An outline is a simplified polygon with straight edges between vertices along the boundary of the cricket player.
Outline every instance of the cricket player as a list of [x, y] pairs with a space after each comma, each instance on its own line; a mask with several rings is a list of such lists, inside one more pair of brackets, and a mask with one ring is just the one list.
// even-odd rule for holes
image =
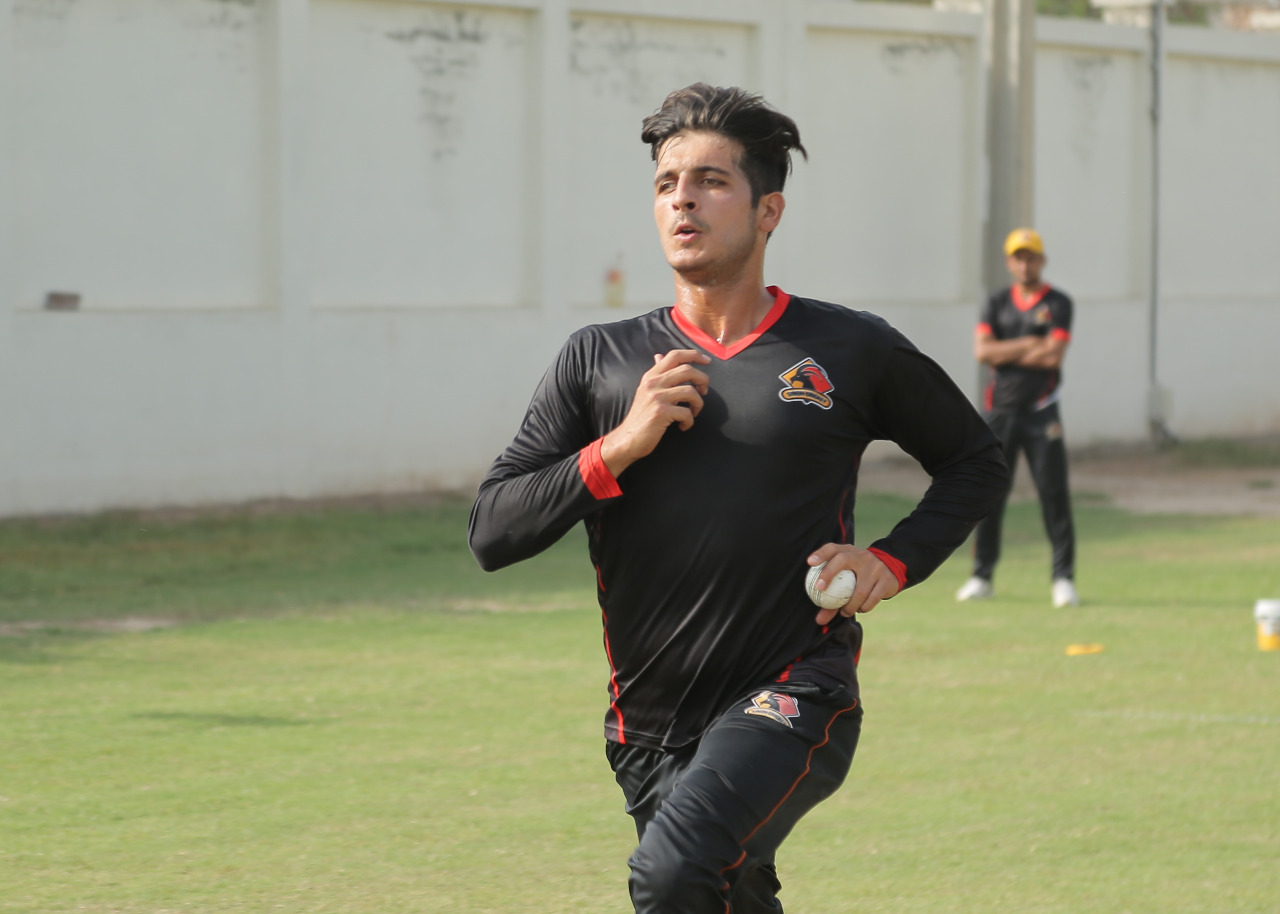
[[[989, 369], [983, 397], [984, 416], [1003, 444], [1005, 457], [1012, 474], [1020, 451], [1024, 453], [1040, 500], [1044, 524], [1052, 547], [1051, 602], [1057, 608], [1079, 605], [1075, 583], [1075, 540], [1068, 479], [1067, 455], [1059, 405], [1063, 362], [1071, 337], [1073, 303], [1066, 294], [1042, 281], [1042, 273], [1046, 260], [1043, 239], [1034, 229], [1020, 228], [1008, 234], [1004, 248], [1013, 284], [991, 296], [975, 330], [975, 358]], [[993, 579], [1000, 552], [1005, 500], [979, 526], [975, 538], [972, 576], [955, 595], [960, 602], [994, 597]]]
[[[595, 569], [609, 675], [604, 730], [607, 756], [638, 832], [629, 884], [634, 909], [645, 914], [781, 912], [774, 853], [802, 816], [841, 785], [859, 738], [862, 711], [856, 672], [863, 631], [857, 617], [932, 573], [1004, 494], [1009, 475], [996, 438], [946, 373], [879, 317], [765, 286], [764, 257], [768, 237], [781, 223], [792, 150], [805, 154], [796, 124], [752, 93], [698, 84], [671, 93], [640, 133], [654, 157], [653, 215], [675, 286], [675, 304], [632, 319], [584, 328], [571, 336], [537, 388], [518, 433], [481, 482], [470, 522], [470, 546], [482, 568], [496, 569], [538, 554], [576, 524], [584, 524]], [[876, 438], [898, 442], [933, 478], [917, 508], [892, 529], [855, 540], [855, 491], [862, 452]], [[803, 588], [807, 570], [825, 562], [819, 590], [845, 568], [858, 576], [853, 597], [840, 609], [816, 610]]]

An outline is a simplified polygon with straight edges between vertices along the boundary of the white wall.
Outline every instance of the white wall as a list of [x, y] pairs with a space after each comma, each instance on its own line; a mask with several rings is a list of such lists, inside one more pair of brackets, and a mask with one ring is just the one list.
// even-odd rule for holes
[[[1280, 328], [1280, 37], [1173, 27], [1166, 30], [1166, 60], [1163, 73], [1160, 205], [1160, 294], [1155, 319], [1157, 377], [1170, 394], [1169, 428], [1185, 438], [1280, 432], [1280, 399], [1274, 392], [1271, 349]], [[1077, 297], [1077, 331], [1066, 366], [1064, 410], [1073, 442], [1140, 438], [1145, 424], [1150, 349], [1151, 79], [1147, 32], [1138, 28], [1044, 19], [1038, 20], [1036, 214], [1051, 256], [1046, 275]]]
[[[0, 514], [470, 485], [513, 431], [537, 377], [570, 329], [668, 304], [671, 286], [649, 219], [650, 163], [638, 126], [669, 90], [699, 79], [754, 88], [797, 119], [812, 159], [796, 164], [784, 225], [770, 245], [769, 279], [797, 292], [883, 313], [972, 388], [971, 329], [977, 315], [984, 192], [982, 20], [965, 14], [836, 0], [511, 0], [495, 3], [370, 0], [0, 0]], [[1272, 341], [1280, 338], [1280, 168], [1280, 40], [1170, 28], [1165, 185], [1165, 263], [1158, 364], [1173, 393], [1172, 429], [1185, 436], [1280, 431], [1280, 408], [1269, 390]], [[1145, 436], [1147, 343], [1148, 77], [1144, 35], [1137, 30], [1041, 20], [1037, 81], [1037, 217], [1050, 248], [1050, 275], [1079, 301], [1078, 329], [1067, 367], [1067, 417], [1072, 443]], [[47, 292], [78, 292], [80, 311], [45, 311]], [[605, 307], [608, 271], [625, 276], [625, 305]]]
[[1142, 438], [1147, 426], [1149, 327], [1151, 125], [1149, 115], [1151, 80], [1146, 34], [1139, 30], [1091, 23], [1042, 20], [1037, 23], [1040, 43], [1036, 69], [1036, 221], [1047, 247], [1046, 279], [1071, 294], [1076, 304], [1073, 339], [1064, 370], [1064, 411], [1070, 442]]
[[1275, 344], [1280, 338], [1277, 322], [1280, 311], [1280, 36], [1241, 36], [1255, 41], [1238, 43], [1221, 40], [1232, 35], [1192, 34], [1172, 45], [1166, 96], [1168, 135], [1164, 181], [1168, 199], [1164, 259], [1169, 317], [1161, 338], [1160, 361], [1165, 374], [1185, 380], [1174, 395], [1174, 418], [1179, 424], [1217, 434], [1273, 432], [1280, 428], [1280, 401], [1275, 382]]

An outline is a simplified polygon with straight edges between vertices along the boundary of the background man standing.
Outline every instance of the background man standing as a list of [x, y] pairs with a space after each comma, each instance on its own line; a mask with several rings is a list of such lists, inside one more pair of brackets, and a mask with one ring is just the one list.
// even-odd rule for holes
[[[800, 298], [763, 283], [765, 246], [783, 214], [791, 150], [804, 152], [795, 123], [749, 92], [697, 84], [672, 93], [641, 129], [656, 164], [652, 212], [675, 285], [675, 304], [632, 319], [583, 328], [571, 337], [537, 389], [519, 433], [482, 480], [471, 518], [470, 545], [481, 566], [491, 570], [534, 555], [583, 522], [596, 575], [609, 667], [606, 754], [637, 830], [629, 886], [635, 910], [647, 914], [778, 914], [775, 851], [805, 813], [839, 787], [849, 768], [862, 725], [856, 670], [863, 632], [855, 617], [926, 577], [959, 545], [1006, 489], [1007, 471], [995, 437], [946, 373], [880, 318], [833, 304]], [[855, 547], [853, 508], [860, 458], [872, 439], [894, 440], [929, 472], [933, 481], [916, 510], [867, 548]], [[805, 591], [806, 572], [823, 563], [820, 591], [843, 569], [858, 577], [849, 603], [816, 612]]]
[[[1067, 457], [1059, 406], [1062, 363], [1071, 337], [1072, 299], [1042, 281], [1041, 274], [1046, 261], [1042, 236], [1028, 227], [1012, 231], [1005, 241], [1006, 263], [1015, 283], [990, 297], [975, 333], [975, 358], [990, 369], [983, 396], [984, 417], [1001, 441], [1012, 478], [1019, 452], [1024, 452], [1041, 502], [1043, 519], [1052, 547], [1052, 602], [1055, 607], [1079, 605], [1074, 581], [1075, 540], [1068, 482]], [[994, 596], [993, 579], [1000, 552], [1006, 495], [1000, 506], [979, 524], [975, 538], [973, 575], [956, 594], [960, 602]]]

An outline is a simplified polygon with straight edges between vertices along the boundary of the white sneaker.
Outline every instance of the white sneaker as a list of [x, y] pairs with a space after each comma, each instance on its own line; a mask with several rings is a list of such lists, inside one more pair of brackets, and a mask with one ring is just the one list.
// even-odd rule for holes
[[975, 576], [970, 578], [956, 593], [956, 600], [961, 602], [993, 598], [994, 590], [990, 581]]
[[1060, 608], [1079, 605], [1079, 598], [1075, 587], [1072, 581], [1068, 579], [1058, 579], [1053, 582], [1052, 591], [1052, 600], [1054, 608]]

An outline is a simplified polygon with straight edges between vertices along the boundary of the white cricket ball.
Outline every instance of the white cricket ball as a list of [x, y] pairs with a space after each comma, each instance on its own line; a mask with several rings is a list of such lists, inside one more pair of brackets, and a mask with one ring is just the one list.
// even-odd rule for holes
[[826, 590], [820, 591], [815, 588], [820, 573], [825, 566], [825, 562], [817, 566], [811, 567], [807, 573], [805, 585], [806, 592], [811, 601], [818, 606], [825, 609], [838, 609], [848, 603], [856, 586], [856, 575], [849, 569], [841, 570], [829, 584]]

